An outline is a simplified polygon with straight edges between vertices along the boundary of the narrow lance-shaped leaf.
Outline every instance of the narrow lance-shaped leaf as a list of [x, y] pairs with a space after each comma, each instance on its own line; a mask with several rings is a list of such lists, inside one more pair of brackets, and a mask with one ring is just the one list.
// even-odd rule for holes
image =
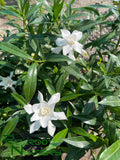
[[32, 60], [32, 57], [28, 55], [28, 54], [24, 52], [20, 49], [14, 45], [10, 43], [6, 42], [0, 42], [0, 49], [3, 51], [5, 51], [9, 53], [17, 56], [22, 58]]
[[66, 61], [73, 62], [73, 60], [66, 56], [62, 55], [49, 55], [51, 56], [47, 57], [46, 61], [49, 62], [61, 62]]
[[49, 154], [50, 150], [56, 149], [57, 146], [61, 146], [59, 145], [63, 142], [63, 138], [65, 138], [68, 132], [68, 129], [63, 129], [63, 130], [57, 133], [51, 141], [48, 147], [46, 147], [46, 148], [43, 152], [42, 149], [40, 153], [35, 155], [36, 156], [40, 155], [44, 155]]
[[50, 95], [52, 95], [56, 93], [54, 88], [52, 84], [46, 80], [44, 80], [45, 84], [46, 87]]
[[78, 137], [74, 137], [63, 139], [65, 142], [76, 147], [81, 148], [88, 148], [90, 144], [92, 141], [88, 138], [87, 137], [85, 138], [81, 136], [76, 136]]
[[20, 104], [23, 106], [27, 104], [26, 99], [25, 101], [24, 97], [20, 96], [22, 95], [12, 93], [12, 95], [18, 102]]
[[102, 153], [99, 160], [119, 160], [120, 158], [120, 140], [119, 140], [114, 143], [106, 150]]
[[101, 101], [98, 103], [103, 105], [114, 106], [112, 107], [116, 106], [120, 106], [120, 98], [117, 96], [108, 96], [106, 97]]
[[26, 76], [25, 82], [24, 85], [24, 92], [25, 98], [27, 99], [28, 103], [32, 98], [36, 90], [37, 82], [37, 67], [35, 63], [33, 63], [30, 67]]
[[6, 125], [1, 135], [0, 142], [2, 142], [2, 141], [5, 137], [5, 135], [10, 135], [12, 133], [16, 126], [19, 120], [19, 118], [20, 117], [16, 116], [12, 118], [11, 118]]
[[76, 72], [77, 71], [72, 68], [73, 67], [68, 66], [63, 68], [66, 70], [64, 71], [66, 71], [70, 74], [74, 76], [78, 79], [82, 79], [87, 82], [87, 79], [81, 74], [83, 73], [78, 72], [80, 73]]

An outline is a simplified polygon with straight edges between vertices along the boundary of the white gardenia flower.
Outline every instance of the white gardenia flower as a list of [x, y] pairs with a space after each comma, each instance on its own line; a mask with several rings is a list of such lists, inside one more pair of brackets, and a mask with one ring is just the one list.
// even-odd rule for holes
[[54, 108], [56, 103], [59, 102], [60, 98], [60, 93], [55, 93], [57, 94], [52, 95], [48, 102], [44, 101], [42, 93], [39, 90], [38, 93], [38, 99], [40, 103], [34, 104], [33, 105], [29, 104], [25, 105], [24, 107], [25, 111], [29, 114], [30, 114], [34, 113], [33, 114], [30, 120], [32, 122], [33, 122], [30, 126], [30, 133], [32, 133], [36, 131], [40, 128], [40, 125], [43, 129], [44, 128], [48, 127], [47, 128], [49, 135], [53, 136], [55, 132], [56, 128], [57, 127], [53, 125], [51, 121], [52, 120], [67, 120], [67, 118], [64, 112], [54, 112]]
[[0, 85], [1, 86], [5, 87], [4, 88], [4, 89], [11, 88], [15, 93], [15, 90], [13, 86], [14, 85], [15, 85], [17, 81], [14, 81], [11, 79], [13, 75], [13, 71], [12, 73], [11, 71], [10, 76], [4, 77], [0, 76], [0, 82], [1, 80]]
[[83, 45], [78, 42], [82, 37], [82, 32], [75, 30], [72, 32], [72, 35], [68, 30], [64, 29], [61, 29], [62, 37], [64, 38], [57, 38], [56, 43], [58, 47], [52, 49], [53, 52], [58, 54], [63, 48], [63, 54], [66, 55], [68, 54], [68, 57], [74, 60], [75, 60], [74, 54], [73, 50], [81, 54], [82, 54], [83, 46]]

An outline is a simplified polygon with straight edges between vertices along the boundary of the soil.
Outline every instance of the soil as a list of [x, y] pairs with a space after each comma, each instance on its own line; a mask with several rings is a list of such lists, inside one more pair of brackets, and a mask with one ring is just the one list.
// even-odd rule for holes
[[[104, 5], [113, 4], [113, 0], [75, 0], [75, 2], [73, 6], [75, 8], [76, 8], [88, 5], [95, 4], [100, 4]], [[14, 28], [4, 23], [7, 23], [9, 19], [7, 16], [0, 16], [0, 38], [2, 41], [2, 35], [4, 34], [4, 30], [13, 30]], [[90, 153], [90, 151], [86, 153], [84, 157], [79, 160], [91, 160]], [[5, 0], [5, 3], [8, 5], [15, 5], [16, 3], [16, 1], [14, 0]], [[106, 11], [106, 9], [99, 9], [100, 13], [102, 13]], [[67, 154], [62, 154], [62, 160], [64, 160], [66, 155]], [[97, 153], [98, 153], [100, 149], [96, 149], [95, 151], [95, 155], [97, 155]], [[66, 2], [68, 2], [71, 0], [66, 0]], [[33, 3], [35, 0], [32, 0]], [[94, 34], [93, 37], [95, 36]], [[106, 32], [105, 30], [104, 32]]]

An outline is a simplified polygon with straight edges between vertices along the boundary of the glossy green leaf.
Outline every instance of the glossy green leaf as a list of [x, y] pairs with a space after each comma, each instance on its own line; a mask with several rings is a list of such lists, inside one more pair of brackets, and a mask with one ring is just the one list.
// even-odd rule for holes
[[78, 148], [72, 145], [68, 145], [69, 149], [69, 153], [68, 151], [66, 158], [65, 156], [65, 160], [80, 160], [85, 154], [86, 153], [86, 149], [82, 148]]
[[60, 101], [67, 101], [72, 100], [84, 94], [76, 94], [72, 93], [74, 94], [68, 94], [62, 97]]
[[49, 81], [45, 80], [44, 79], [45, 85], [50, 95], [52, 95], [56, 93], [54, 87], [53, 86]]
[[0, 142], [2, 142], [2, 140], [6, 137], [3, 135], [10, 135], [14, 130], [19, 120], [19, 117], [17, 116], [15, 116], [9, 120], [4, 129], [2, 132], [0, 139]]
[[82, 73], [76, 71], [76, 70], [69, 66], [65, 67], [63, 67], [65, 71], [67, 71], [69, 74], [74, 76], [78, 79], [82, 79], [87, 82], [87, 80], [82, 74]]
[[28, 54], [24, 52], [20, 49], [14, 45], [7, 42], [0, 42], [0, 49], [9, 53], [20, 57], [25, 59], [29, 59], [32, 60], [32, 57], [28, 55]]
[[69, 129], [76, 134], [83, 136], [89, 137], [89, 135], [83, 128], [79, 127], [73, 127]]
[[46, 149], [44, 151], [40, 150], [42, 151], [38, 154], [34, 156], [42, 155], [45, 155], [49, 153], [50, 151], [51, 150], [56, 149], [57, 146], [60, 146], [61, 143], [63, 143], [63, 138], [65, 138], [68, 132], [68, 129], [63, 129], [63, 130], [57, 133], [51, 141], [48, 147], [46, 147]]
[[94, 117], [86, 115], [74, 115], [71, 117], [73, 117], [80, 120], [81, 121], [87, 124], [91, 125], [95, 125], [97, 123], [97, 119]]
[[12, 93], [12, 95], [18, 102], [20, 104], [23, 106], [27, 104], [27, 101], [23, 98], [25, 97], [20, 96], [22, 95]]
[[106, 120], [104, 123], [104, 132], [106, 136], [106, 139], [107, 137], [109, 141], [109, 145], [111, 145], [113, 143], [117, 140], [116, 129], [117, 129], [115, 123], [111, 122], [113, 121]]
[[54, 15], [54, 18], [57, 19], [58, 18], [61, 11], [63, 7], [64, 1], [65, 0], [60, 1], [62, 0], [56, 0], [58, 1], [54, 1], [53, 11]]
[[64, 87], [65, 79], [67, 78], [68, 74], [66, 72], [62, 74], [59, 78], [56, 84], [56, 88], [57, 92], [60, 92], [61, 93]]
[[88, 148], [90, 144], [91, 141], [88, 139], [81, 136], [77, 136], [79, 137], [74, 137], [63, 139], [64, 141], [65, 142], [76, 147], [81, 148]]
[[99, 104], [111, 106], [115, 107], [116, 106], [120, 106], [120, 98], [117, 96], [109, 96], [105, 97], [101, 102], [100, 100]]
[[114, 143], [107, 149], [102, 153], [99, 160], [119, 160], [120, 158], [120, 140], [119, 140]]
[[68, 61], [72, 62], [74, 61], [66, 56], [62, 55], [49, 55], [51, 56], [47, 57], [46, 61], [49, 62], [61, 62]]
[[36, 90], [37, 84], [37, 67], [35, 63], [34, 63], [29, 67], [28, 72], [26, 76], [26, 78], [24, 84], [24, 93], [26, 100], [27, 98], [28, 103], [32, 98]]

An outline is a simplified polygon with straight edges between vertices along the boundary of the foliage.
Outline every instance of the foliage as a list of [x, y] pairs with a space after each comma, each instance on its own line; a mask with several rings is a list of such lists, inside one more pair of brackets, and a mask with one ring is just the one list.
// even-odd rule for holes
[[[120, 92], [120, 49], [120, 0], [115, 0], [113, 5], [92, 5], [79, 8], [73, 8], [72, 6], [75, 0], [71, 0], [68, 4], [63, 0], [50, 0], [50, 3], [43, 0], [39, 0], [38, 2], [31, 4], [29, 0], [16, 0], [18, 4], [13, 6], [1, 5], [0, 15], [9, 15], [10, 19], [7, 24], [15, 28], [13, 31], [7, 30], [3, 36], [3, 39], [0, 43], [0, 77], [9, 77], [10, 73], [13, 72], [13, 76], [9, 78], [13, 79], [16, 83], [13, 88], [9, 86], [5, 89], [3, 85], [4, 78], [0, 78], [0, 146], [1, 158], [6, 160], [15, 158], [19, 159], [23, 159], [30, 156], [39, 158], [48, 157], [51, 159], [61, 159], [59, 152], [68, 154], [64, 160], [78, 160], [85, 155], [85, 153], [90, 149], [92, 159], [108, 160], [119, 159], [120, 138], [120, 134], [119, 130], [120, 126]], [[40, 129], [30, 135], [29, 130], [31, 115], [27, 114], [24, 108], [27, 104], [35, 106], [33, 105], [38, 103], [38, 90], [43, 94], [45, 100], [48, 101], [50, 97], [56, 93], [60, 93], [60, 101], [56, 104], [55, 109], [56, 112], [64, 112], [68, 120], [52, 120], [52, 122], [56, 128], [55, 134], [53, 138], [47, 133], [47, 129], [40, 127]], [[81, 50], [81, 54], [74, 50], [73, 54], [75, 57], [75, 61], [66, 55], [61, 50], [59, 54], [55, 54], [52, 49], [57, 47], [56, 39], [61, 37], [61, 28], [70, 31], [71, 33], [75, 30], [83, 33], [82, 39], [78, 42], [83, 45], [84, 50]], [[98, 8], [105, 8], [108, 10], [101, 14], [99, 12]], [[99, 152], [96, 157], [93, 151], [98, 148], [100, 148]], [[49, 143], [38, 144], [43, 139]], [[91, 36], [98, 32], [97, 38]], [[91, 48], [94, 49], [93, 54], [89, 53]], [[109, 31], [106, 33], [102, 32], [105, 29]], [[15, 147], [12, 153], [11, 151], [11, 147]], [[113, 20], [110, 19], [111, 16], [115, 16]], [[89, 52], [87, 56], [85, 50]], [[20, 152], [23, 146], [23, 152]]]

